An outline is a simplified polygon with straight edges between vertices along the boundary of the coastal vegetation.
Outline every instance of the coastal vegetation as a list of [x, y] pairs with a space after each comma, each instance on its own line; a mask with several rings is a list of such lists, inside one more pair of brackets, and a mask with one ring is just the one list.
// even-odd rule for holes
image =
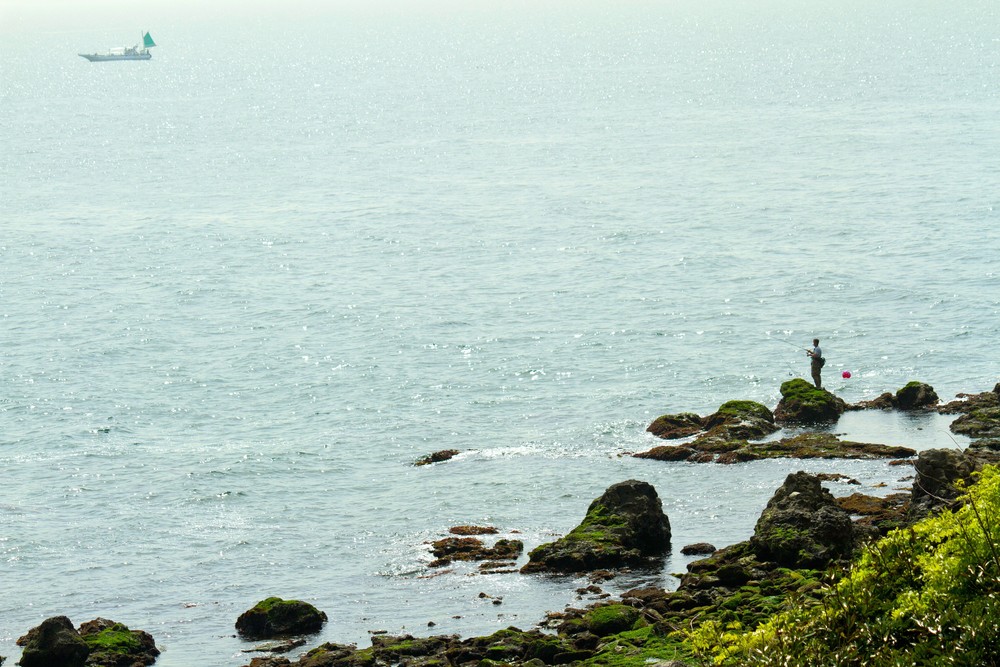
[[995, 630], [1000, 620], [1000, 470], [990, 464], [979, 473], [956, 510], [947, 509], [909, 527], [897, 529], [879, 541], [865, 546], [844, 574], [825, 583], [818, 595], [789, 597], [784, 609], [754, 627], [739, 622], [705, 621], [684, 640], [702, 664], [805, 667], [853, 665], [996, 665], [1000, 652], [995, 641]]

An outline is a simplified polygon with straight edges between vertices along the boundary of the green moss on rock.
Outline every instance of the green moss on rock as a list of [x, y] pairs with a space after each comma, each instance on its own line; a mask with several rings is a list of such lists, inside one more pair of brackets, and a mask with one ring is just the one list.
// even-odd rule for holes
[[745, 400], [733, 400], [727, 402], [720, 406], [716, 414], [741, 419], [751, 418], [762, 419], [769, 421], [773, 421], [773, 416], [772, 411], [762, 404], [753, 401]]
[[916, 410], [933, 406], [939, 403], [939, 398], [933, 388], [928, 384], [917, 381], [911, 381], [897, 391], [894, 400], [895, 406], [901, 410]]
[[646, 430], [659, 438], [670, 439], [683, 438], [697, 433], [703, 429], [702, 417], [694, 413], [686, 412], [682, 413], [663, 415], [652, 422]]
[[781, 399], [774, 413], [775, 419], [780, 422], [811, 423], [818, 423], [835, 421], [848, 407], [845, 402], [826, 390], [817, 388], [799, 377], [785, 382], [780, 386]]
[[589, 631], [600, 637], [623, 632], [632, 629], [640, 618], [640, 612], [636, 608], [621, 604], [612, 604], [593, 608], [587, 613], [584, 619]]
[[654, 488], [647, 483], [634, 480], [629, 480], [610, 486], [601, 497], [592, 502], [582, 522], [562, 539], [536, 547], [529, 555], [529, 562], [522, 568], [522, 572], [552, 571], [563, 572], [577, 572], [643, 564], [653, 557], [666, 552], [670, 542], [670, 525]]
[[128, 627], [117, 622], [112, 626], [95, 634], [81, 636], [92, 650], [125, 655], [136, 652], [142, 649], [142, 642]]
[[318, 632], [327, 619], [327, 615], [309, 603], [297, 600], [285, 600], [278, 597], [270, 597], [260, 601], [252, 608], [241, 615], [236, 622], [236, 628], [240, 635], [248, 638], [259, 639], [307, 634]]

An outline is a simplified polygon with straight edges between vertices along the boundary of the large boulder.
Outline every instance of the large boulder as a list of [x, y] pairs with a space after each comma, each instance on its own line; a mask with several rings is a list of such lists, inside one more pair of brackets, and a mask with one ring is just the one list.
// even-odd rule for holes
[[823, 488], [818, 477], [804, 472], [791, 473], [768, 503], [757, 522], [749, 544], [759, 559], [791, 567], [820, 567], [835, 559], [849, 555], [854, 545], [854, 527], [849, 513], [839, 507], [830, 492]]
[[671, 533], [668, 517], [662, 512], [662, 505], [654, 487], [646, 482], [629, 480], [610, 486], [601, 497], [592, 502], [582, 523], [565, 536], [554, 542], [541, 545], [530, 553], [529, 562], [522, 568], [522, 572], [552, 571], [568, 573], [646, 564], [653, 558], [664, 554], [669, 550]]
[[910, 411], [930, 408], [939, 404], [939, 397], [931, 386], [923, 382], [912, 381], [897, 391], [894, 402], [896, 407], [901, 410]]
[[983, 461], [976, 457], [954, 449], [933, 449], [920, 452], [914, 465], [916, 474], [912, 487], [910, 514], [915, 521], [939, 509], [953, 505], [963, 493], [962, 486], [970, 482], [974, 473], [982, 467]]
[[780, 386], [781, 399], [774, 412], [775, 421], [809, 424], [836, 421], [847, 408], [846, 402], [826, 390], [818, 389], [799, 377], [785, 382]]
[[252, 639], [265, 639], [315, 633], [320, 631], [328, 616], [309, 603], [297, 600], [286, 600], [276, 597], [271, 597], [257, 603], [254, 607], [241, 614], [235, 625], [238, 632], [241, 636]]
[[22, 654], [19, 664], [23, 667], [83, 667], [90, 653], [90, 649], [86, 642], [82, 639], [70, 620], [65, 616], [58, 616], [47, 619], [17, 640], [17, 644], [23, 647]]
[[131, 630], [123, 624], [103, 618], [99, 618], [82, 624], [79, 629], [79, 634], [91, 649], [87, 662], [87, 667], [140, 667], [154, 664], [160, 652], [156, 647], [153, 637], [147, 632], [140, 630]]

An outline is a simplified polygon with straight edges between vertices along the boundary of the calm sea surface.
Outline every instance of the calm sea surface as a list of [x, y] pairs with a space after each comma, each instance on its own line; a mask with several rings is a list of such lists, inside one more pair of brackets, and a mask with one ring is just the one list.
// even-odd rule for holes
[[[1000, 378], [997, 348], [1000, 293], [1000, 16], [994, 2], [838, 3], [827, 9], [691, 7], [672, 3], [336, 18], [291, 22], [148, 26], [159, 44], [150, 62], [90, 64], [76, 55], [129, 41], [119, 32], [14, 32], [0, 42], [0, 654], [17, 661], [16, 638], [48, 616], [66, 614], [77, 624], [102, 615], [151, 632], [164, 652], [157, 665], [234, 667], [250, 662], [232, 624], [253, 602], [270, 595], [308, 599], [331, 616], [319, 640], [367, 644], [369, 631], [482, 634], [510, 625], [528, 627], [576, 600], [573, 580], [428, 570], [429, 542], [460, 523], [490, 524], [533, 547], [576, 526], [590, 501], [614, 482], [637, 477], [655, 484], [674, 529], [674, 549], [697, 540], [727, 545], [748, 537], [765, 502], [789, 471], [839, 471], [890, 492], [904, 473], [881, 463], [791, 461], [722, 466], [657, 463], [623, 456], [656, 445], [644, 427], [664, 412], [710, 412], [735, 397], [776, 405], [781, 381], [809, 374], [802, 346], [821, 337], [829, 388], [851, 403], [923, 379], [944, 397], [991, 389]], [[944, 418], [853, 414], [835, 428], [856, 438], [924, 448], [955, 445]], [[688, 559], [675, 552], [661, 574], [637, 575], [672, 587]], [[463, 452], [445, 465], [413, 467], [416, 458], [447, 447]]]

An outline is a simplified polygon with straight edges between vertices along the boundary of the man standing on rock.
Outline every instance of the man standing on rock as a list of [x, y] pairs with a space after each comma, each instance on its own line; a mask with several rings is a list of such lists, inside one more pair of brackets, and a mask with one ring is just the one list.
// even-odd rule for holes
[[821, 382], [821, 369], [825, 363], [819, 343], [819, 339], [813, 339], [813, 346], [812, 350], [807, 350], [807, 354], [811, 359], [811, 374], [815, 385], [817, 389], [822, 389]]

